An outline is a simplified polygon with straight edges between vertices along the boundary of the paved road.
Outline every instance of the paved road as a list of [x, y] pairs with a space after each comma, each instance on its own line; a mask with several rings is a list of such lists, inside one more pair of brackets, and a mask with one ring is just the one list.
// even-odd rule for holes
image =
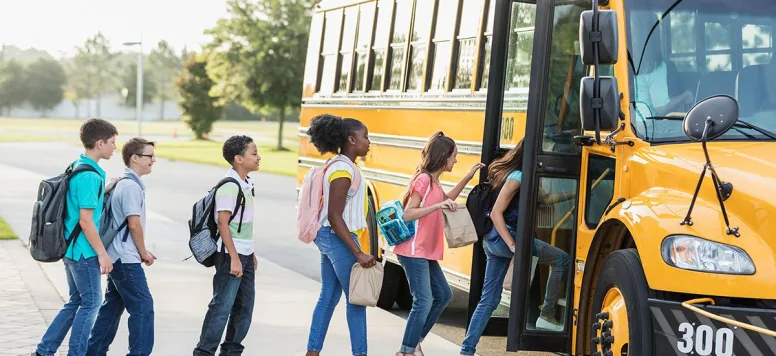
[[[184, 224], [189, 219], [191, 204], [203, 195], [224, 173], [224, 168], [159, 159], [152, 174], [146, 178], [149, 215], [149, 247], [163, 262], [178, 263], [190, 255], [187, 245], [188, 236]], [[295, 219], [296, 181], [292, 178], [266, 174], [254, 173], [252, 177], [256, 183], [256, 247], [258, 256], [319, 282], [319, 255], [315, 246], [302, 244], [295, 238]], [[67, 164], [76, 158], [82, 150], [70, 143], [0, 143], [0, 166], [12, 167], [47, 176], [52, 176], [61, 172]], [[432, 332], [457, 344], [462, 342], [465, 332], [466, 295], [456, 292], [456, 297]], [[483, 355], [504, 355], [505, 338], [484, 337], [478, 352]], [[101, 163], [110, 177], [120, 175], [123, 170], [120, 153], [116, 152], [112, 159]], [[406, 318], [406, 313], [395, 309], [394, 313]], [[35, 185], [39, 182], [30, 182]]]

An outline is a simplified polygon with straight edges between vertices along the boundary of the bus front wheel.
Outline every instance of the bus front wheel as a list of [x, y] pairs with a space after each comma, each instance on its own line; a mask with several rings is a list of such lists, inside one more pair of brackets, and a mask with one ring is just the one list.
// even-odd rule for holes
[[590, 343], [591, 353], [599, 352], [603, 355], [610, 351], [614, 355], [620, 355], [643, 356], [652, 355], [652, 326], [647, 300], [650, 292], [639, 256], [634, 248], [612, 252], [606, 259], [599, 275], [594, 294], [592, 314], [593, 318]]

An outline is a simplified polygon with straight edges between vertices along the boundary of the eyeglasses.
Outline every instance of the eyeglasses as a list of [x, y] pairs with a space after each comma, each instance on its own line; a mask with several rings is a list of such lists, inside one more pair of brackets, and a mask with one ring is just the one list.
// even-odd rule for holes
[[143, 154], [135, 154], [135, 155], [143, 157], [148, 157], [154, 159], [157, 157], [155, 155]]

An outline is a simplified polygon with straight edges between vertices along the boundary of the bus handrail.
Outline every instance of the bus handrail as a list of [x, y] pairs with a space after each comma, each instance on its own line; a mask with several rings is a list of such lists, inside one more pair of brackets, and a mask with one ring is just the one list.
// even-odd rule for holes
[[707, 317], [727, 324], [732, 325], [752, 331], [774, 337], [776, 337], [776, 332], [770, 330], [744, 323], [731, 319], [716, 315], [712, 313], [703, 310], [693, 305], [695, 304], [707, 302], [715, 306], [715, 301], [710, 298], [698, 298], [682, 302], [682, 306], [696, 313], [703, 315]]
[[[559, 221], [553, 228], [551, 235], [551, 246], [555, 246], [556, 239], [557, 233], [559, 229], [572, 215], [576, 207], [572, 207]], [[590, 191], [592, 192], [597, 186], [609, 173], [612, 169], [607, 168], [598, 178], [592, 185]]]

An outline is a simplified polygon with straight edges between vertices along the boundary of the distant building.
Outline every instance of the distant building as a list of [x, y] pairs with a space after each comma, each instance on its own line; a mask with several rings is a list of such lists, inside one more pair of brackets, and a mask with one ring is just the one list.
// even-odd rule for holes
[[[96, 116], [112, 120], [135, 119], [135, 106], [129, 107], [123, 105], [124, 99], [120, 94], [104, 94], [99, 101], [99, 111], [98, 109], [98, 99], [73, 101], [65, 99], [52, 110], [44, 113], [35, 110], [27, 105], [12, 110], [6, 115], [10, 117], [31, 118], [47, 117], [48, 118], [86, 118]], [[157, 121], [161, 119], [163, 110], [164, 120], [180, 120], [182, 116], [181, 111], [176, 102], [168, 100], [164, 102], [164, 108], [158, 100], [151, 103], [145, 103], [143, 108], [142, 119], [145, 121]]]

